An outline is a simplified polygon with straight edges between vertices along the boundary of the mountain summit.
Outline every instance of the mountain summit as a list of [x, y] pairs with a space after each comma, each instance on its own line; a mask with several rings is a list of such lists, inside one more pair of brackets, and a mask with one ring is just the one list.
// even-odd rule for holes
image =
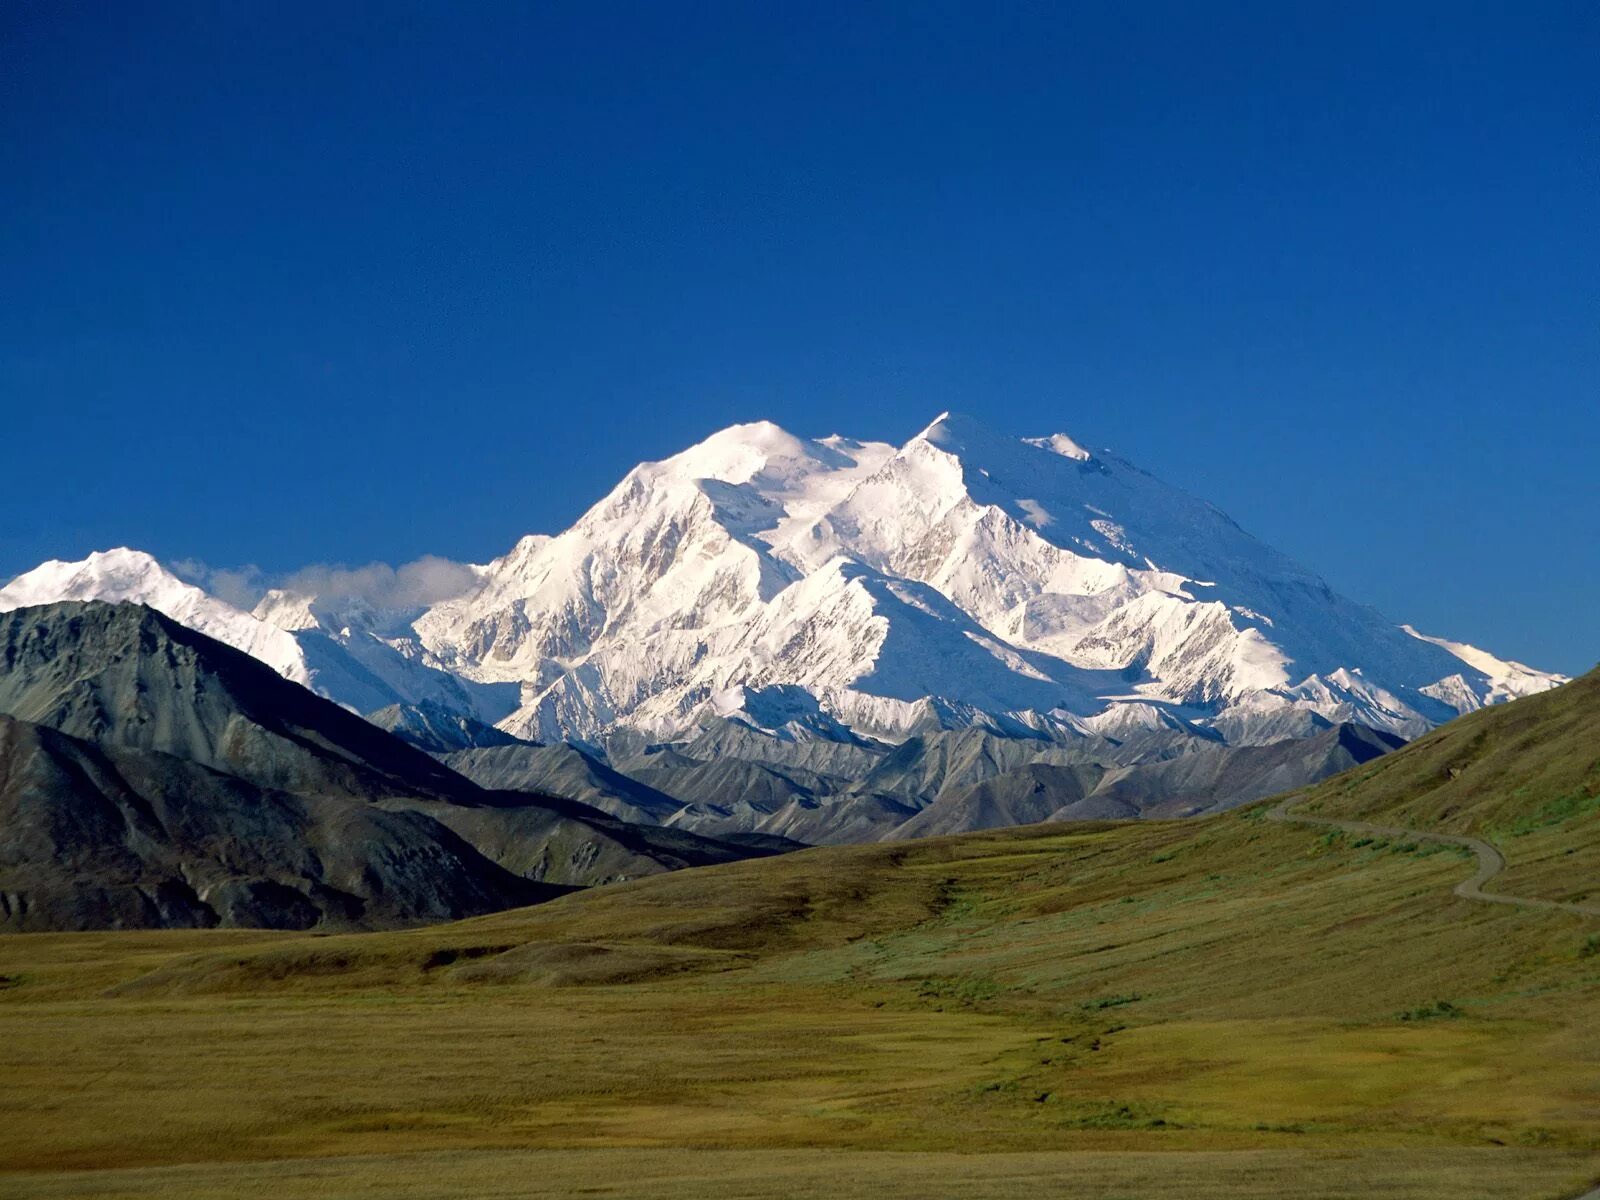
[[1251, 741], [1298, 711], [1411, 736], [1461, 711], [1552, 686], [1559, 678], [1415, 632], [1337, 594], [1312, 572], [1250, 536], [1223, 513], [1108, 453], [1092, 453], [1064, 432], [1030, 440], [1004, 436], [969, 417], [946, 413], [900, 448], [836, 437], [807, 441], [767, 423], [732, 427], [669, 459], [640, 466], [564, 534], [526, 542], [487, 567], [477, 591], [428, 611], [415, 628], [434, 660], [476, 681], [521, 683], [524, 702], [501, 726], [523, 737], [588, 739], [625, 726], [668, 737], [715, 713], [791, 737], [840, 729], [898, 742], [937, 709], [940, 721], [1071, 734], [1174, 721], [1213, 729], [1229, 741]]
[[639, 465], [564, 533], [530, 536], [477, 572], [469, 593], [423, 610], [375, 615], [325, 611], [315, 597], [273, 593], [252, 615], [225, 605], [131, 550], [43, 566], [0, 589], [0, 609], [72, 598], [139, 600], [205, 630], [354, 709], [426, 702], [487, 721], [520, 738], [598, 743], [627, 730], [657, 741], [690, 735], [708, 720], [730, 719], [786, 740], [899, 742], [931, 727], [972, 727], [1057, 740], [1166, 728], [1248, 745], [1346, 720], [1409, 737], [1467, 710], [1552, 687], [1562, 678], [1410, 629], [1335, 593], [1319, 576], [1249, 535], [1218, 509], [1064, 433], [1014, 439], [960, 414], [944, 414], [901, 447], [835, 436], [808, 440], [766, 422], [733, 426], [666, 460]]

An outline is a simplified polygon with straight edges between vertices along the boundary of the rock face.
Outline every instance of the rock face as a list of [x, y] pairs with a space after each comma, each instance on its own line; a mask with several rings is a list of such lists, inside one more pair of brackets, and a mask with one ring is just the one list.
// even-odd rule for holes
[[421, 751], [284, 678], [257, 660], [139, 605], [70, 602], [0, 614], [0, 926], [17, 930], [171, 926], [368, 927], [455, 918], [543, 900], [576, 886], [747, 856], [752, 849], [659, 828], [640, 829], [569, 800], [479, 788]]
[[1399, 738], [1347, 723], [1309, 738], [1248, 747], [1213, 746], [1164, 760], [1114, 768], [1037, 762], [995, 775], [967, 788], [951, 789], [886, 836], [885, 841], [1043, 821], [1187, 816], [1243, 804], [1316, 781], [1372, 759], [1404, 744]]
[[90, 602], [61, 604], [0, 614], [0, 711], [86, 740], [161, 752], [256, 784], [288, 791], [329, 791], [370, 800], [393, 796], [460, 797], [468, 786], [425, 753], [389, 736], [365, 720], [289, 682], [253, 658], [142, 606]]
[[619, 769], [686, 803], [666, 820], [672, 826], [718, 836], [762, 834], [815, 843], [904, 839], [1049, 820], [1188, 816], [1226, 808], [1314, 782], [1375, 757], [1403, 743], [1397, 736], [1346, 724], [1260, 746], [1234, 746], [1177, 732], [1149, 733], [1124, 743], [1096, 738], [1065, 743], [993, 735], [977, 729], [933, 732], [880, 753], [871, 769], [849, 775], [824, 774], [773, 763], [726, 757], [701, 762], [672, 747], [621, 761]]
[[617, 771], [576, 748], [565, 744], [541, 745], [517, 742], [513, 744], [461, 749], [441, 756], [447, 766], [486, 788], [553, 795], [573, 799], [627, 821], [656, 824], [664, 822], [682, 807], [681, 801]]
[[429, 701], [418, 704], [393, 704], [367, 714], [369, 721], [407, 743], [432, 754], [444, 754], [454, 751], [477, 748], [523, 746], [529, 744], [471, 716]]

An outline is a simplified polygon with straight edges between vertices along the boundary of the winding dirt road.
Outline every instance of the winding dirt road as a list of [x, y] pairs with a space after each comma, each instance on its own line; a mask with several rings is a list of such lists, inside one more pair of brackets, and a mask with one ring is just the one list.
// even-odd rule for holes
[[1585, 916], [1600, 917], [1600, 904], [1588, 904], [1519, 897], [1483, 891], [1484, 886], [1506, 869], [1506, 861], [1501, 852], [1487, 841], [1473, 837], [1439, 834], [1362, 822], [1298, 815], [1289, 811], [1299, 798], [1292, 796], [1273, 807], [1266, 815], [1268, 820], [1333, 828], [1349, 833], [1376, 835], [1391, 839], [1439, 843], [1468, 848], [1475, 854], [1478, 866], [1474, 875], [1455, 886], [1454, 894], [1468, 899], [1529, 909], [1566, 911]]

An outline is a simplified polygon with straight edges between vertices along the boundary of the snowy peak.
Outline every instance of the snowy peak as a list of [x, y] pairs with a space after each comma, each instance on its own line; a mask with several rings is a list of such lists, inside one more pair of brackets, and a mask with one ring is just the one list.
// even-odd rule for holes
[[91, 553], [86, 559], [75, 562], [51, 560], [16, 578], [0, 590], [0, 601], [8, 610], [63, 600], [101, 599], [147, 603], [158, 597], [171, 606], [202, 604], [206, 594], [200, 589], [187, 584], [161, 566], [152, 555], [124, 547]]
[[656, 477], [668, 476], [685, 480], [712, 479], [731, 484], [747, 484], [761, 476], [764, 483], [782, 488], [815, 472], [848, 465], [843, 453], [820, 442], [794, 436], [768, 420], [727, 427], [686, 450], [657, 463], [645, 464], [637, 470]]
[[147, 553], [123, 547], [94, 553], [79, 562], [50, 561], [14, 579], [0, 590], [0, 612], [70, 600], [94, 600], [143, 604], [184, 625], [253, 656], [287, 678], [304, 685], [310, 678], [299, 646], [288, 632], [267, 624], [178, 578]]
[[882, 443], [858, 442], [837, 436], [819, 440], [796, 437], [769, 421], [729, 427], [677, 456], [638, 468], [634, 474], [658, 488], [667, 480], [695, 484], [718, 508], [717, 517], [730, 531], [755, 538], [780, 550], [893, 455], [896, 448]]
[[[1476, 647], [1423, 634], [1408, 624], [1400, 627], [1408, 635], [1443, 649], [1496, 684], [1491, 696], [1479, 703], [1511, 699], [1539, 692], [1566, 681], [1565, 677], [1531, 668], [1519, 662], [1501, 659]], [[1463, 681], [1459, 675], [1440, 683], [1458, 693]], [[1451, 705], [1464, 712], [1479, 705]], [[1425, 687], [1424, 692], [1435, 694]]]
[[978, 419], [962, 413], [948, 412], [941, 414], [908, 443], [908, 448], [922, 441], [961, 459], [971, 459], [980, 462], [985, 459], [1014, 460], [1024, 445], [1030, 444], [1026, 439], [1010, 437], [1000, 433]]
[[1057, 433], [1041, 438], [1030, 438], [1022, 439], [1027, 443], [1063, 457], [1078, 461], [1086, 461], [1094, 456], [1090, 452], [1065, 433]]
[[[482, 719], [499, 720], [516, 706], [516, 689], [486, 687], [441, 671], [429, 661], [405, 618], [393, 613], [379, 613], [344, 600], [330, 607], [307, 595], [274, 589], [250, 614], [186, 582], [146, 552], [123, 548], [93, 553], [78, 562], [50, 561], [0, 587], [0, 612], [70, 600], [144, 604], [175, 621], [252, 656], [283, 676], [360, 713], [392, 704], [430, 701]], [[387, 627], [400, 622], [398, 634]]]
[[670, 458], [638, 467], [572, 528], [532, 552], [495, 563], [478, 592], [426, 614], [417, 627], [428, 649], [471, 678], [521, 681], [524, 703], [504, 727], [527, 738], [596, 737], [623, 726], [667, 737], [707, 713], [728, 717], [728, 696], [805, 693], [827, 718], [865, 736], [896, 738], [925, 718], [926, 705], [996, 724], [1104, 718], [1114, 727], [1149, 712], [1182, 710], [1176, 721], [1227, 723], [1239, 737], [1273, 710], [1329, 710], [1411, 735], [1453, 711], [1549, 685], [1556, 679], [1418, 637], [1336, 594], [1314, 574], [1251, 537], [1218, 510], [1111, 455], [1093, 455], [1067, 433], [1032, 439], [1003, 436], [971, 417], [945, 412], [900, 448], [840, 438], [804, 439], [766, 422], [731, 427]]
[[350, 596], [325, 597], [314, 593], [274, 588], [268, 590], [252, 610], [251, 616], [292, 633], [318, 631], [347, 640], [361, 634], [387, 641], [412, 637], [411, 624], [427, 610], [422, 607], [396, 608], [375, 606], [364, 599]]
[[250, 614], [257, 619], [287, 631], [294, 632], [318, 628], [321, 622], [313, 610], [314, 598], [300, 593], [275, 588], [267, 591]]

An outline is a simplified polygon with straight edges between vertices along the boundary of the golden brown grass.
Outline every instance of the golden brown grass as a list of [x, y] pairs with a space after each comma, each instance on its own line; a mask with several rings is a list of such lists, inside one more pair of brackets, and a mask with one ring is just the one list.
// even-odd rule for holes
[[1047, 1197], [1051, 1200], [1279, 1200], [1295, 1196], [1325, 1200], [1533, 1200], [1574, 1195], [1587, 1178], [1583, 1162], [1573, 1156], [1508, 1149], [1193, 1152], [1064, 1152], [979, 1154], [812, 1151], [614, 1150], [436, 1152], [375, 1157], [322, 1159], [10, 1177], [15, 1194], [60, 1200], [161, 1200], [178, 1195], [200, 1200], [431, 1200], [469, 1196], [485, 1200], [564, 1200], [574, 1196], [625, 1197], [631, 1200], [792, 1200], [797, 1197], [827, 1197], [831, 1200], [921, 1200], [943, 1196], [982, 1200]]

